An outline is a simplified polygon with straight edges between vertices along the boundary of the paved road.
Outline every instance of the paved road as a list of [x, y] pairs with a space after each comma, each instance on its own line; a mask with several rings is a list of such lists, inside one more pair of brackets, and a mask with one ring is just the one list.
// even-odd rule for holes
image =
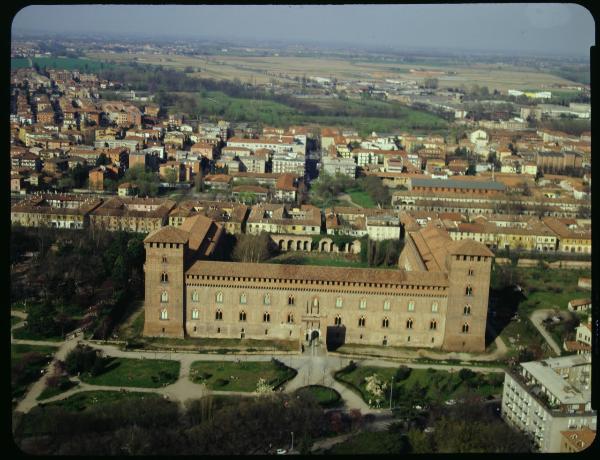
[[548, 317], [556, 314], [560, 316], [560, 312], [558, 312], [554, 309], [539, 309], [541, 310], [536, 310], [530, 315], [530, 319], [536, 328], [544, 338], [548, 344], [557, 355], [560, 356], [562, 352], [561, 348], [555, 341], [551, 335], [542, 324], [542, 321]]

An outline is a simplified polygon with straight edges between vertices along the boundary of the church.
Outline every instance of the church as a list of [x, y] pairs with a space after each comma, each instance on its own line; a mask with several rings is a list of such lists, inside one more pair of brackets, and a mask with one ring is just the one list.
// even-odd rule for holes
[[145, 238], [145, 313], [144, 336], [274, 339], [291, 340], [301, 344], [319, 337], [330, 349], [345, 343], [439, 349], [449, 351], [484, 352], [491, 266], [493, 254], [485, 245], [471, 240], [453, 241], [445, 230], [432, 224], [417, 231], [407, 233], [397, 269], [368, 269], [219, 261], [224, 228], [205, 216], [197, 215], [186, 219], [181, 227], [166, 226], [152, 232]]

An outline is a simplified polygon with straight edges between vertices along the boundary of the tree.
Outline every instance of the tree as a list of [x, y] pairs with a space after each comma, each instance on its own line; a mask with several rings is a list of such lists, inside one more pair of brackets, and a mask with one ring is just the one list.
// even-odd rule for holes
[[95, 162], [96, 167], [104, 165], [110, 165], [111, 163], [110, 159], [109, 159], [105, 153], [101, 153], [99, 157], [97, 158], [96, 163]]
[[243, 262], [252, 262], [256, 263], [261, 262], [269, 258], [272, 254], [272, 242], [268, 233], [260, 233], [259, 235], [243, 234], [237, 235], [237, 240], [233, 250], [232, 256], [233, 260]]
[[172, 185], [176, 183], [177, 181], [177, 172], [175, 169], [171, 168], [165, 172], [165, 179], [168, 183]]

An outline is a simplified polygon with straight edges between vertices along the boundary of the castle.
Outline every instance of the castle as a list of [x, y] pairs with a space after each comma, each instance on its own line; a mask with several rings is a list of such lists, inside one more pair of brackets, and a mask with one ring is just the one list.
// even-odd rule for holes
[[224, 231], [221, 225], [202, 215], [187, 218], [181, 227], [163, 227], [149, 234], [144, 241], [146, 251], [145, 276], [145, 313], [144, 336], [275, 339], [293, 340], [299, 343], [319, 337], [329, 345], [348, 343], [441, 349], [451, 351], [484, 352], [492, 253], [484, 244], [470, 240], [452, 241], [446, 231], [433, 225], [406, 234], [398, 269], [368, 269], [226, 262], [217, 261]]

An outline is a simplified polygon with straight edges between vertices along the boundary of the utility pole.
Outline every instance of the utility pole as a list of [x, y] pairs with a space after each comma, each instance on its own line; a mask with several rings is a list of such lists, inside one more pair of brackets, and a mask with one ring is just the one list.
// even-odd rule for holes
[[391, 379], [390, 394], [390, 410], [392, 410], [392, 405], [393, 387], [394, 377], [393, 375]]
[[291, 435], [291, 446], [290, 451], [293, 451], [294, 447], [294, 434], [292, 430]]

